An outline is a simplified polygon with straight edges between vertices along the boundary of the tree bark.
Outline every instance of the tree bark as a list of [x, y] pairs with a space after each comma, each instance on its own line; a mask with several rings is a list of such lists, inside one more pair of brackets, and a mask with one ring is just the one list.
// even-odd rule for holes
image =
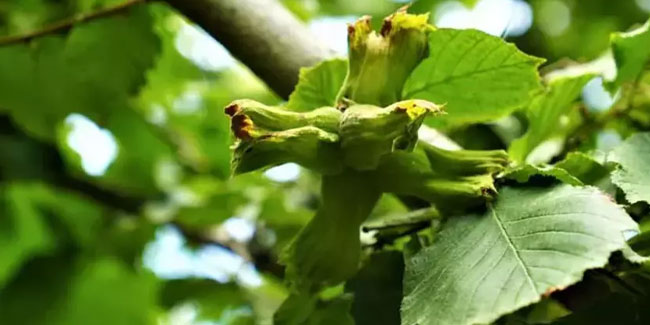
[[327, 48], [312, 35], [304, 25], [276, 0], [165, 0], [171, 5], [214, 37], [230, 51], [232, 55], [244, 63], [273, 90], [283, 98], [287, 98], [297, 84], [299, 68], [309, 66], [334, 55], [333, 51]]

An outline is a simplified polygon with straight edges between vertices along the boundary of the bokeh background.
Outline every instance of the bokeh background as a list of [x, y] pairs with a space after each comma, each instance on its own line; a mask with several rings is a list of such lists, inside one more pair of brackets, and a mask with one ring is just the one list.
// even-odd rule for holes
[[[231, 179], [229, 175], [229, 145], [228, 121], [221, 109], [234, 99], [251, 98], [270, 105], [283, 103], [264, 83], [205, 32], [163, 3], [150, 3], [114, 21], [109, 19], [75, 26], [72, 30], [31, 40], [28, 44], [0, 46], [0, 324], [265, 324], [287, 294], [281, 280], [283, 270], [277, 259], [282, 248], [307, 221], [318, 204], [318, 177], [292, 163]], [[547, 59], [547, 66], [590, 61], [606, 56], [610, 32], [626, 30], [645, 21], [650, 14], [650, 0], [468, 0], [460, 1], [416, 0], [411, 11], [428, 12], [437, 27], [475, 28], [515, 43], [524, 52]], [[313, 35], [341, 56], [347, 55], [346, 26], [362, 15], [371, 14], [377, 22], [409, 1], [373, 0], [285, 0], [281, 3], [308, 26]], [[121, 0], [0, 0], [0, 36], [25, 34], [76, 15], [119, 4]], [[469, 148], [493, 148], [501, 146], [504, 137], [520, 135], [524, 127], [508, 119], [499, 126], [480, 125], [451, 132], [452, 139]], [[614, 101], [597, 77], [583, 89], [583, 100], [592, 110], [607, 110]], [[605, 130], [597, 137], [595, 147], [605, 151], [621, 141], [617, 132]], [[407, 210], [400, 202], [386, 195], [372, 215]]]

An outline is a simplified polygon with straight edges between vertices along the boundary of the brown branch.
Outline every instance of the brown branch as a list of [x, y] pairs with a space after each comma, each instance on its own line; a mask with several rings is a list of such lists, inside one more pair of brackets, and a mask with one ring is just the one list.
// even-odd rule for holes
[[334, 52], [327, 48], [312, 35], [307, 28], [290, 13], [282, 4], [275, 0], [164, 0], [204, 29], [228, 49], [232, 55], [239, 59], [279, 95], [285, 99], [292, 92], [297, 82], [300, 68], [313, 65], [322, 60], [333, 56]]
[[279, 278], [284, 278], [284, 267], [278, 263], [277, 259], [267, 247], [262, 248], [257, 246], [254, 238], [248, 243], [239, 243], [227, 238], [223, 239], [215, 238], [214, 234], [210, 234], [209, 231], [202, 231], [190, 228], [185, 226], [181, 223], [176, 221], [172, 221], [168, 223], [182, 233], [184, 237], [189, 243], [203, 246], [206, 245], [215, 245], [240, 256], [245, 260], [254, 264], [259, 271], [274, 275]]
[[119, 14], [124, 12], [130, 8], [137, 5], [152, 1], [153, 0], [130, 0], [123, 3], [88, 13], [75, 16], [66, 20], [59, 21], [40, 29], [25, 34], [17, 35], [11, 35], [6, 37], [0, 38], [0, 46], [5, 46], [20, 43], [28, 42], [35, 38], [41, 37], [47, 35], [66, 32], [77, 24], [84, 23], [94, 20]]
[[629, 116], [630, 111], [635, 110], [635, 104], [634, 102], [638, 92], [643, 74], [639, 74], [634, 81], [623, 85], [619, 91], [624, 95], [606, 111], [598, 113], [589, 111], [582, 103], [579, 107], [579, 112], [583, 121], [580, 126], [576, 128], [572, 133], [567, 136], [567, 144], [564, 149], [561, 156], [565, 155], [569, 152], [575, 150], [599, 130], [602, 129], [609, 123], [616, 120], [623, 120], [635, 127], [644, 128], [638, 125], [636, 121]]

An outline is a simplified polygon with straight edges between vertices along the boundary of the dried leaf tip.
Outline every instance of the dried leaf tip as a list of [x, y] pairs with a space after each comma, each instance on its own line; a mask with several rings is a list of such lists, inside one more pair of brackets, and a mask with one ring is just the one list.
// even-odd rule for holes
[[253, 122], [248, 116], [244, 115], [235, 115], [231, 117], [231, 129], [236, 138], [244, 140], [252, 138], [251, 132], [254, 126]]
[[225, 114], [231, 117], [232, 117], [239, 112], [240, 108], [238, 104], [234, 103], [232, 103], [227, 106], [224, 109]]
[[409, 6], [405, 6], [393, 14], [392, 14], [384, 19], [380, 32], [383, 37], [389, 37], [402, 30], [406, 30], [410, 29], [422, 32], [427, 32], [435, 29], [429, 22], [429, 13], [421, 14], [410, 14], [406, 11]]
[[367, 37], [372, 31], [371, 20], [371, 16], [365, 15], [358, 19], [355, 23], [348, 25], [348, 38], [349, 46], [353, 47], [357, 47], [364, 43]]

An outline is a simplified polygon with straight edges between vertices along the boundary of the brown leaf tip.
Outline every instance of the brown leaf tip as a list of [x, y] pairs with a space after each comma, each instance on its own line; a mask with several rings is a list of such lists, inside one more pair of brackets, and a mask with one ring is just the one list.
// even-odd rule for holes
[[251, 139], [251, 133], [253, 126], [253, 122], [248, 116], [244, 115], [234, 115], [231, 119], [231, 129], [233, 133], [237, 138], [242, 139]]
[[494, 197], [497, 193], [494, 188], [490, 187], [483, 187], [479, 190], [481, 190], [481, 194], [483, 197], [490, 198]]
[[240, 111], [240, 108], [238, 104], [233, 103], [225, 107], [224, 111], [225, 113], [226, 114], [232, 117]]
[[353, 39], [358, 27], [362, 27], [362, 30], [367, 30], [371, 29], [371, 21], [372, 17], [368, 15], [365, 15], [361, 17], [354, 23], [350, 24], [347, 25], [348, 40], [352, 40]]
[[347, 27], [348, 38], [351, 39], [353, 38], [355, 30], [355, 28], [353, 24], [348, 24]]
[[382, 25], [380, 32], [380, 34], [384, 37], [385, 37], [389, 34], [392, 29], [392, 16], [393, 18], [392, 14], [391, 16], [385, 18]]

